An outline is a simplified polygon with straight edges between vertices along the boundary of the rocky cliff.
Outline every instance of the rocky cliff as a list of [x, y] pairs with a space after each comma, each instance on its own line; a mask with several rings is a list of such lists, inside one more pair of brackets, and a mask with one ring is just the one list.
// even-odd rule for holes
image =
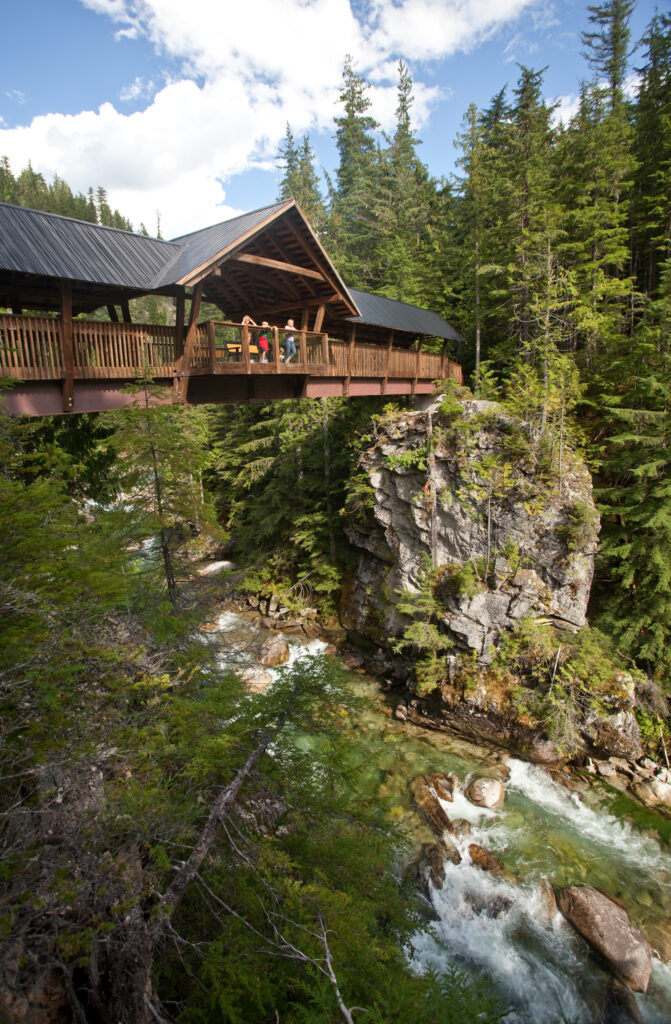
[[501, 633], [526, 616], [540, 617], [572, 630], [583, 625], [592, 578], [598, 519], [592, 499], [590, 475], [581, 460], [564, 452], [561, 475], [544, 473], [530, 428], [508, 416], [492, 402], [466, 401], [456, 423], [452, 410], [444, 417], [439, 399], [426, 411], [391, 415], [379, 423], [374, 442], [361, 458], [370, 486], [367, 514], [349, 517], [346, 527], [348, 538], [360, 554], [357, 569], [343, 605], [343, 622], [349, 630], [383, 644], [402, 633], [406, 622], [397, 607], [400, 593], [417, 591], [427, 562], [444, 569], [440, 586], [442, 600], [441, 627], [459, 652], [474, 652], [486, 664]]
[[591, 631], [583, 632], [599, 526], [589, 474], [582, 460], [558, 438], [545, 438], [492, 402], [437, 398], [425, 411], [391, 413], [379, 419], [347, 509], [346, 535], [358, 553], [358, 564], [344, 592], [341, 619], [353, 640], [373, 645], [376, 653], [368, 667], [407, 687], [397, 715], [433, 727], [454, 729], [473, 739], [496, 742], [541, 762], [558, 762], [569, 756], [638, 758], [643, 754], [634, 709], [636, 694], [633, 676], [619, 669], [615, 655]]

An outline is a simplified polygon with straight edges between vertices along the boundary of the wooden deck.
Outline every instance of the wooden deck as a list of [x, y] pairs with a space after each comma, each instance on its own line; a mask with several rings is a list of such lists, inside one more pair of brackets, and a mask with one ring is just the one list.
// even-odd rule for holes
[[461, 382], [461, 367], [439, 354], [393, 347], [391, 336], [388, 346], [356, 343], [354, 328], [348, 341], [334, 340], [324, 333], [296, 330], [294, 334], [297, 353], [294, 361], [284, 362], [284, 329], [268, 328], [270, 348], [266, 361], [260, 361], [257, 341], [261, 330], [226, 321], [210, 321], [195, 325], [182, 345], [175, 327], [146, 324], [104, 322], [78, 319], [65, 322], [57, 317], [0, 315], [0, 375], [16, 382], [5, 395], [5, 410], [14, 415], [46, 415], [67, 412], [101, 411], [131, 403], [133, 396], [121, 389], [142, 376], [173, 386], [173, 400], [193, 403], [262, 400], [272, 398], [431, 393], [435, 380], [451, 378]]

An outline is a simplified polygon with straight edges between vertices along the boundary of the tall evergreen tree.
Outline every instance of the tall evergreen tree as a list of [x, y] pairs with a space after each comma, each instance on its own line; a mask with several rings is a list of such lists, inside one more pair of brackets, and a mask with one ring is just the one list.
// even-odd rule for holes
[[366, 93], [370, 85], [355, 71], [352, 58], [348, 56], [345, 61], [340, 99], [344, 113], [335, 118], [336, 131], [335, 136], [339, 159], [335, 187], [332, 193], [328, 232], [329, 249], [348, 283], [365, 287], [372, 282], [376, 244], [376, 196], [379, 161], [376, 143], [372, 133], [379, 125], [367, 112], [372, 104]]
[[648, 298], [656, 295], [661, 264], [671, 257], [671, 140], [671, 15], [657, 15], [652, 20], [643, 41], [646, 45], [645, 63], [640, 70], [641, 76], [637, 102], [633, 111], [634, 146], [638, 159], [631, 204], [632, 244], [632, 265], [639, 290]]

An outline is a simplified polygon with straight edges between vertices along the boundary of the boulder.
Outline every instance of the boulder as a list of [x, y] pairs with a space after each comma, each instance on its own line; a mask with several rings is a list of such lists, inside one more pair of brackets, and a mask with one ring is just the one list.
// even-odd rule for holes
[[438, 798], [427, 782], [425, 776], [416, 780], [411, 787], [414, 799], [417, 806], [434, 833], [439, 837], [443, 837], [444, 833], [452, 830], [452, 822], [442, 807]]
[[671, 784], [662, 781], [658, 778], [654, 777], [647, 780], [634, 782], [631, 787], [633, 793], [644, 803], [651, 806], [660, 806], [671, 808]]
[[596, 951], [603, 956], [618, 977], [633, 991], [646, 992], [652, 969], [650, 947], [644, 935], [632, 926], [627, 912], [603, 893], [590, 886], [570, 886], [559, 892], [558, 905], [563, 915]]
[[235, 563], [227, 560], [218, 560], [201, 567], [197, 570], [198, 574], [202, 576], [212, 575], [221, 571], [227, 570], [230, 571], [235, 569]]
[[643, 755], [639, 726], [633, 712], [629, 710], [623, 710], [611, 715], [599, 715], [595, 712], [591, 712], [587, 717], [582, 729], [582, 733], [589, 741], [596, 752], [609, 757], [623, 758], [629, 761], [635, 761]]
[[436, 773], [424, 777], [428, 786], [433, 789], [439, 798], [448, 802], [453, 802], [455, 788], [458, 788], [459, 781], [455, 775], [451, 773], [447, 775], [440, 773]]
[[461, 857], [456, 847], [448, 838], [447, 841], [443, 841], [422, 845], [420, 864], [426, 868], [431, 882], [435, 888], [441, 889], [445, 879], [445, 862], [450, 861], [455, 864], [461, 863]]
[[539, 920], [547, 927], [551, 926], [558, 909], [555, 894], [552, 886], [546, 878], [541, 878], [538, 887], [539, 911]]
[[273, 593], [270, 597], [268, 607], [268, 614], [272, 615], [277, 612], [280, 604], [280, 599], [278, 595]]
[[473, 805], [489, 808], [498, 808], [503, 804], [505, 793], [502, 783], [497, 779], [486, 777], [475, 777], [470, 780], [465, 790], [465, 796]]
[[265, 692], [273, 682], [273, 678], [271, 673], [260, 668], [252, 666], [244, 670], [241, 677], [246, 691], [252, 693]]
[[286, 663], [289, 659], [289, 649], [286, 640], [281, 636], [274, 636], [267, 639], [262, 645], [258, 659], [260, 664], [269, 667], [274, 667]]
[[482, 870], [488, 871], [494, 874], [503, 874], [505, 869], [501, 860], [477, 844], [473, 843], [468, 846], [468, 849], [472, 864]]

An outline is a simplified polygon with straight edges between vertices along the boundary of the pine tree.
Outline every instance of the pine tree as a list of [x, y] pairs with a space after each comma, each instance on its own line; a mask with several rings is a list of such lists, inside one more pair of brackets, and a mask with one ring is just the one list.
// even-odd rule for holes
[[137, 543], [150, 545], [146, 557], [137, 562], [137, 569], [155, 575], [155, 562], [151, 554], [151, 544], [156, 543], [161, 558], [163, 580], [170, 605], [176, 609], [180, 574], [185, 568], [180, 562], [181, 549], [189, 537], [215, 530], [213, 511], [203, 488], [202, 478], [210, 460], [203, 409], [160, 404], [165, 392], [147, 380], [132, 387], [139, 394], [134, 404], [116, 413], [106, 414], [102, 419], [106, 428], [112, 431], [105, 444], [119, 459], [118, 489], [123, 498], [119, 508], [120, 517], [124, 518], [126, 535]]
[[649, 319], [639, 326], [632, 342], [623, 343], [613, 360], [610, 387], [600, 398], [608, 413], [604, 424], [608, 430], [601, 470], [601, 484], [597, 494], [603, 519], [600, 582], [601, 622], [627, 654], [636, 658], [651, 675], [662, 680], [668, 691], [671, 665], [671, 450], [671, 268], [668, 264], [662, 276], [661, 298], [651, 305]]
[[398, 67], [399, 77], [395, 134], [388, 149], [380, 153], [377, 192], [376, 213], [377, 231], [375, 263], [371, 277], [372, 288], [394, 299], [422, 304], [425, 300], [431, 277], [431, 261], [434, 254], [432, 219], [435, 203], [435, 185], [417, 154], [418, 141], [411, 122], [412, 92], [412, 78], [406, 64], [401, 60]]
[[326, 217], [326, 211], [319, 184], [319, 180], [314, 168], [315, 155], [308, 136], [304, 135], [300, 148], [296, 144], [290, 127], [287, 123], [285, 138], [278, 151], [278, 165], [283, 168], [283, 175], [279, 185], [278, 198], [282, 200], [295, 198], [314, 230], [319, 234], [323, 231]]
[[586, 47], [586, 54], [596, 73], [606, 78], [611, 112], [615, 113], [623, 102], [623, 92], [626, 75], [630, 36], [629, 20], [635, 5], [635, 0], [608, 0], [599, 5], [588, 5], [589, 21], [596, 29], [591, 32], [583, 32], [582, 39]]
[[336, 130], [335, 136], [339, 159], [336, 175], [336, 184], [331, 197], [327, 247], [349, 284], [365, 288], [373, 281], [376, 244], [376, 203], [379, 172], [379, 153], [372, 133], [379, 125], [367, 112], [372, 104], [367, 94], [368, 84], [355, 70], [352, 58], [348, 56], [345, 62], [340, 100], [345, 112], [335, 118]]
[[634, 108], [634, 146], [639, 162], [635, 172], [631, 206], [632, 242], [632, 265], [639, 289], [647, 298], [655, 296], [658, 287], [661, 264], [671, 256], [671, 191], [668, 186], [671, 179], [671, 15], [658, 15], [653, 18], [644, 39], [646, 46], [646, 62], [640, 70], [641, 77], [637, 102]]

